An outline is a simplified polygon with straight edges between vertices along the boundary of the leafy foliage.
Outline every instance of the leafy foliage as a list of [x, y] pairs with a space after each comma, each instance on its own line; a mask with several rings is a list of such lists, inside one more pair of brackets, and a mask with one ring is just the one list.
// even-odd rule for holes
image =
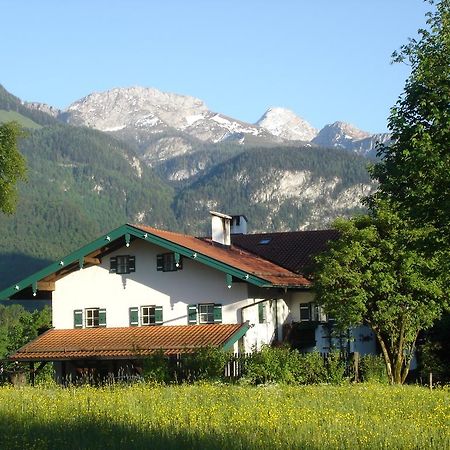
[[8, 355], [14, 352], [24, 345], [29, 342], [51, 326], [51, 311], [49, 307], [31, 312], [27, 311], [20, 304], [14, 304], [7, 306], [0, 304], [0, 359], [6, 359]]
[[450, 226], [450, 97], [450, 0], [442, 0], [437, 3], [434, 13], [428, 13], [427, 28], [419, 30], [420, 37], [418, 41], [412, 39], [394, 54], [394, 61], [406, 62], [411, 65], [411, 74], [406, 83], [403, 93], [391, 111], [389, 127], [392, 132], [393, 142], [390, 146], [381, 145], [378, 152], [382, 160], [372, 168], [372, 175], [379, 183], [379, 190], [370, 201], [375, 202], [380, 199], [391, 201], [400, 214], [418, 228], [429, 227], [431, 231], [422, 242], [423, 248], [429, 253], [441, 252], [441, 262], [443, 270], [449, 272]]
[[344, 361], [340, 358], [338, 353], [333, 352], [325, 357], [318, 352], [300, 353], [287, 347], [275, 347], [263, 346], [260, 351], [252, 353], [245, 362], [244, 377], [244, 381], [253, 384], [279, 383], [290, 384], [309, 384], [328, 383], [339, 384], [344, 381], [345, 365]]
[[405, 380], [419, 331], [430, 327], [448, 306], [448, 301], [443, 297], [442, 280], [435, 277], [436, 267], [439, 263], [439, 259], [430, 257], [413, 244], [422, 238], [421, 230], [411, 229], [398, 215], [387, 208], [380, 206], [376, 213], [336, 222], [335, 226], [341, 233], [340, 239], [330, 243], [330, 251], [317, 257], [318, 266], [316, 284], [318, 302], [324, 305], [326, 312], [336, 318], [338, 325], [343, 329], [362, 323], [368, 324], [375, 333], [382, 349], [390, 381], [399, 383]]

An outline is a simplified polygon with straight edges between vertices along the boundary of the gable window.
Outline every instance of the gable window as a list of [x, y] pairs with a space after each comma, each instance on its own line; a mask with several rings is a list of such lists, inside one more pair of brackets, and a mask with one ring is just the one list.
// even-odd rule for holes
[[135, 272], [135, 256], [127, 255], [118, 255], [110, 258], [110, 273], [125, 274]]
[[175, 271], [182, 270], [182, 259], [179, 254], [177, 258], [176, 253], [166, 253], [162, 254], [157, 254], [157, 271], [170, 272]]
[[206, 303], [201, 303], [199, 304], [194, 304], [188, 305], [188, 324], [207, 324], [222, 323], [222, 304]]

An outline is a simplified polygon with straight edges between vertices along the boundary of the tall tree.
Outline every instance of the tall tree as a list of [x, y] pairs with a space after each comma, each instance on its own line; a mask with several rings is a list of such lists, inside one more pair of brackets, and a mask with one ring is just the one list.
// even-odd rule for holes
[[17, 144], [18, 139], [24, 134], [19, 124], [15, 122], [11, 122], [0, 125], [0, 212], [11, 214], [14, 212], [17, 199], [16, 183], [20, 180], [25, 180], [26, 167], [24, 158], [19, 152]]
[[[416, 227], [428, 227], [424, 248], [433, 253], [450, 247], [450, 0], [441, 0], [435, 6], [434, 12], [427, 14], [428, 29], [419, 29], [419, 40], [412, 39], [393, 55], [394, 61], [410, 63], [411, 73], [405, 85], [404, 91], [391, 111], [388, 126], [392, 133], [392, 145], [380, 145], [378, 152], [382, 161], [373, 167], [372, 174], [374, 179], [379, 182], [379, 190], [368, 202], [373, 206], [379, 199], [390, 200], [403, 218], [407, 218]], [[447, 255], [442, 261], [448, 260]]]
[[377, 210], [370, 215], [362, 216], [349, 220], [340, 220], [335, 224], [340, 233], [340, 239], [332, 242], [329, 251], [317, 257], [318, 266], [315, 283], [318, 303], [324, 305], [326, 312], [333, 316], [342, 330], [363, 323], [371, 327], [380, 345], [391, 383], [403, 383], [409, 371], [410, 363], [419, 331], [429, 328], [449, 305], [448, 299], [443, 297], [441, 280], [435, 276], [438, 258], [428, 256], [413, 243], [422, 238], [422, 230], [410, 227], [391, 209], [380, 204]]

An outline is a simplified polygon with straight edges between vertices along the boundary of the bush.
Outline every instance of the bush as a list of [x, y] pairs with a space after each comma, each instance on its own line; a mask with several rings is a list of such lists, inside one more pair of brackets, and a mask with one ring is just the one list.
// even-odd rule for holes
[[225, 367], [230, 358], [231, 354], [219, 348], [209, 347], [198, 349], [195, 353], [185, 355], [182, 357], [180, 370], [177, 378], [189, 381], [208, 380], [212, 381], [219, 380], [223, 380], [224, 377]]
[[360, 362], [360, 372], [361, 380], [366, 382], [371, 381], [386, 383], [388, 382], [388, 378], [386, 370], [386, 366], [384, 358], [380, 355], [374, 355], [368, 354], [361, 357]]
[[277, 383], [294, 384], [310, 384], [327, 383], [340, 384], [344, 379], [345, 365], [338, 353], [331, 353], [326, 357], [317, 352], [301, 354], [296, 350], [292, 350], [286, 347], [276, 348], [272, 348], [268, 346], [263, 346], [261, 351], [253, 353], [246, 361], [244, 371], [244, 380], [253, 384]]
[[145, 381], [151, 382], [162, 383], [166, 383], [172, 380], [171, 372], [169, 369], [169, 361], [168, 357], [163, 354], [165, 353], [161, 350], [154, 354], [149, 356], [144, 359], [143, 364], [143, 377]]

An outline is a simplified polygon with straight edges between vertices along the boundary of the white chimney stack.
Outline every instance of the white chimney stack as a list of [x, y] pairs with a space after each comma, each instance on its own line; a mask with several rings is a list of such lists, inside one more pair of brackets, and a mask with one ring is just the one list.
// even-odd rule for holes
[[216, 243], [220, 244], [224, 246], [231, 246], [230, 231], [230, 226], [232, 218], [231, 216], [216, 212], [210, 211], [211, 216], [212, 232], [212, 241]]
[[245, 215], [240, 214], [242, 215], [234, 215], [232, 216], [231, 225], [231, 234], [247, 234], [247, 228], [248, 220]]

